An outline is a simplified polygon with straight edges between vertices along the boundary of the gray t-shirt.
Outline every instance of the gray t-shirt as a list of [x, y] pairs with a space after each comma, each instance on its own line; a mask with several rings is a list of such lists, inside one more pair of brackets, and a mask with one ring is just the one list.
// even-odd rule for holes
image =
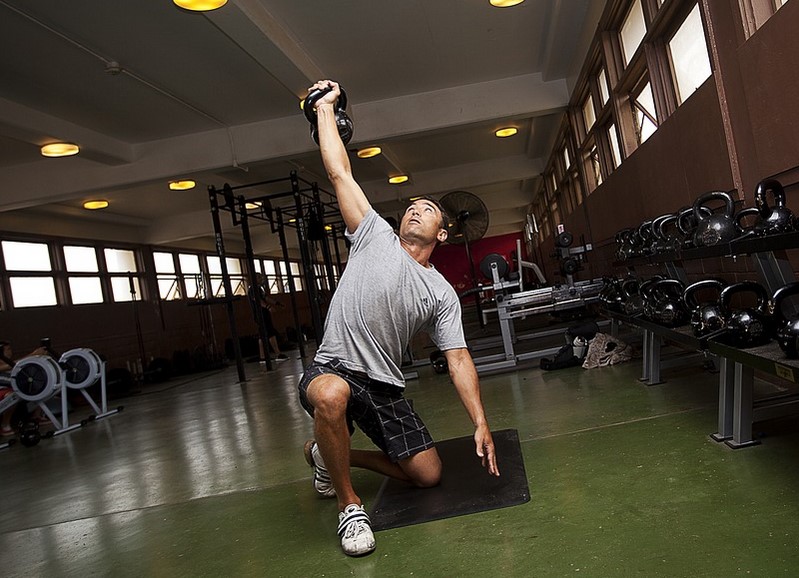
[[404, 353], [413, 336], [420, 330], [427, 331], [439, 350], [466, 348], [462, 325], [460, 302], [453, 288], [436, 269], [423, 267], [403, 249], [397, 236], [387, 222], [371, 208], [354, 233], [345, 233], [352, 243], [346, 267], [331, 301], [325, 324], [324, 338], [313, 360], [320, 364], [338, 358], [349, 370], [365, 372], [372, 379], [404, 387], [404, 379], [400, 367]]

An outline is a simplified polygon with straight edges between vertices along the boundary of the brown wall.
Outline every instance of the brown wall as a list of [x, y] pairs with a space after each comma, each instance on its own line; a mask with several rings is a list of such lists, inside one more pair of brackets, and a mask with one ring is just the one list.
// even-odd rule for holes
[[[740, 185], [738, 208], [753, 205], [753, 193], [757, 183], [768, 176], [780, 179], [788, 193], [788, 206], [796, 212], [799, 208], [796, 197], [799, 184], [799, 79], [795, 66], [799, 59], [799, 3], [789, 2], [773, 16], [748, 40], [744, 40], [738, 8], [738, 0], [707, 0], [708, 16], [718, 64], [710, 78], [634, 152], [585, 201], [584, 213], [579, 211], [566, 218], [566, 229], [591, 236], [595, 248], [586, 277], [623, 273], [623, 267], [614, 266], [615, 232], [691, 204], [699, 196], [712, 190], [730, 190]], [[688, 277], [720, 274], [732, 281], [740, 277], [752, 277], [754, 268], [744, 256], [735, 260], [727, 258], [685, 263]], [[645, 276], [647, 271], [636, 271]]]

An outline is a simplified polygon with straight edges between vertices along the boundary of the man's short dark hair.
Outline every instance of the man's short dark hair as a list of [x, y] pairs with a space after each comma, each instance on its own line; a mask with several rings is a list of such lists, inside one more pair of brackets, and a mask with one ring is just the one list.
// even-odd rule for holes
[[448, 231], [449, 223], [449, 217], [443, 207], [439, 201], [429, 196], [422, 196], [417, 198], [412, 202], [421, 201], [427, 201], [431, 203], [438, 208], [441, 214], [441, 221], [440, 228]]

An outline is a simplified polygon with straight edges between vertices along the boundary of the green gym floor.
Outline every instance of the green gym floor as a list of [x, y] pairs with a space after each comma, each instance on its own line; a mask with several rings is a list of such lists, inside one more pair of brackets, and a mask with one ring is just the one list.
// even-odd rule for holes
[[[523, 505], [376, 533], [377, 549], [370, 557], [354, 559], [341, 554], [336, 533], [336, 503], [316, 496], [301, 449], [313, 426], [296, 401], [295, 386], [304, 364], [294, 356], [267, 374], [255, 364], [246, 365], [248, 382], [238, 384], [235, 368], [141, 388], [140, 394], [113, 401], [126, 407], [123, 412], [26, 449], [18, 444], [1, 452], [0, 576], [65, 576], [198, 577], [475, 576], [710, 577], [799, 575], [799, 426], [789, 419], [756, 425], [763, 444], [735, 451], [708, 438], [716, 427], [716, 377], [695, 364], [662, 372], [667, 382], [653, 387], [639, 384], [640, 359], [621, 366], [589, 370], [574, 368], [545, 373], [533, 368], [482, 378], [483, 399], [493, 429], [518, 429], [532, 499]], [[409, 382], [408, 394], [438, 440], [471, 434], [470, 424], [447, 377], [422, 367], [419, 379]], [[382, 481], [376, 474], [355, 470], [354, 479], [368, 508]], [[367, 448], [367, 440], [357, 433], [353, 444]]]

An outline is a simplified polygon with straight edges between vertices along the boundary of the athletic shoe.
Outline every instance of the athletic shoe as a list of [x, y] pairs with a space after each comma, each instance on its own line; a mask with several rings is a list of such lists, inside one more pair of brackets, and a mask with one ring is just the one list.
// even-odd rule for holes
[[313, 484], [316, 491], [323, 497], [334, 497], [336, 493], [329, 475], [315, 440], [308, 440], [304, 446], [304, 454], [306, 462], [313, 468]]
[[362, 506], [355, 504], [351, 504], [346, 507], [344, 511], [339, 513], [339, 523], [337, 532], [341, 539], [341, 545], [344, 552], [350, 556], [361, 556], [371, 553], [375, 548], [375, 539], [371, 529], [369, 517]]
[[283, 361], [288, 360], [288, 356], [285, 354], [281, 353], [276, 356], [277, 361]]

